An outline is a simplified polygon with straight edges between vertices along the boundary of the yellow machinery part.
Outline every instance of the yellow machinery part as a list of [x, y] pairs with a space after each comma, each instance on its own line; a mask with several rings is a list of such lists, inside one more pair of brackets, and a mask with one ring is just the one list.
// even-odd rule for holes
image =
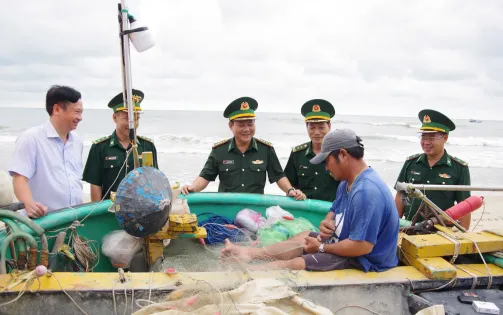
[[169, 216], [169, 222], [160, 231], [155, 234], [145, 237], [145, 242], [147, 254], [147, 262], [150, 267], [158, 258], [162, 256], [164, 251], [163, 240], [168, 239], [185, 238], [202, 239], [207, 237], [207, 230], [203, 227], [199, 227], [197, 217], [195, 214], [173, 214]]
[[[423, 258], [450, 256], [454, 256], [455, 245], [452, 241], [438, 234], [430, 234], [426, 235], [407, 235], [403, 236], [401, 244], [401, 249], [412, 257]], [[451, 235], [459, 235], [461, 236], [456, 238], [459, 243], [459, 255], [478, 253], [477, 249], [473, 242], [476, 242], [481, 252], [486, 253], [503, 250], [503, 237], [495, 234], [481, 231], [483, 232], [471, 232], [459, 234], [448, 233]]]

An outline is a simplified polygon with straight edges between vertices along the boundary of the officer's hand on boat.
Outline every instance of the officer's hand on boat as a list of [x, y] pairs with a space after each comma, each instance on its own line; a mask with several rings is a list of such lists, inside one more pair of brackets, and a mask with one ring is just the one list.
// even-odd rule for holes
[[194, 192], [194, 187], [193, 189], [192, 185], [183, 185], [181, 191], [181, 192], [183, 195], [187, 195], [191, 192]]
[[334, 220], [328, 220], [324, 219], [326, 220], [321, 221], [319, 229], [320, 231], [319, 237], [320, 235], [321, 239], [328, 239], [332, 236], [335, 231], [335, 224]]
[[30, 218], [38, 218], [45, 215], [47, 212], [48, 208], [42, 204], [38, 202], [32, 201], [28, 202], [24, 202], [25, 207], [25, 210]]
[[288, 192], [288, 196], [294, 197], [297, 200], [304, 200], [306, 199], [306, 195], [300, 190], [298, 189], [294, 189], [296, 190], [291, 190]]

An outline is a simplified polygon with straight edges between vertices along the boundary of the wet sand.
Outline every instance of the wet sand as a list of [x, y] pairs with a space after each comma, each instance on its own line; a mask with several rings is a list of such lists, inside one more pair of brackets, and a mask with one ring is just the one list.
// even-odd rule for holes
[[486, 229], [503, 229], [503, 194], [494, 194], [487, 195], [482, 192], [472, 192], [472, 195], [484, 196], [484, 205], [472, 213], [471, 220], [470, 230], [480, 231]]

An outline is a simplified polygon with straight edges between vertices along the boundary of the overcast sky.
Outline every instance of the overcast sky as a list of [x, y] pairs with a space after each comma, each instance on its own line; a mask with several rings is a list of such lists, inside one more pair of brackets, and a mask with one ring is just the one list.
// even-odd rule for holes
[[[259, 102], [259, 111], [298, 112], [305, 101], [312, 98], [324, 98], [332, 102], [338, 114], [363, 114], [415, 116], [421, 108], [435, 108], [455, 118], [503, 119], [503, 1], [402, 1], [302, 1], [256, 0], [250, 1], [128, 0], [130, 11], [144, 24], [150, 27], [158, 44], [149, 51], [137, 53], [132, 46], [133, 86], [146, 92], [144, 109], [190, 109], [223, 110], [228, 103], [239, 96], [252, 96]], [[117, 14], [117, 1], [105, 0], [68, 1], [60, 0], [36, 1], [10, 1], [0, 12], [0, 106], [24, 106], [43, 107], [46, 89], [52, 84], [68, 84], [82, 91], [85, 108], [105, 108], [109, 100], [122, 89]]]

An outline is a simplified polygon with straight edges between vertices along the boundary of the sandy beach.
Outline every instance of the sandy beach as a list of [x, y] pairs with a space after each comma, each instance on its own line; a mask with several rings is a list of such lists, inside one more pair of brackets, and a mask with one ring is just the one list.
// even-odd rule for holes
[[470, 230], [480, 231], [484, 230], [501, 229], [503, 225], [503, 193], [499, 194], [495, 194], [485, 195], [484, 192], [475, 192], [471, 195], [484, 196], [484, 205], [472, 213], [472, 221], [470, 226]]

